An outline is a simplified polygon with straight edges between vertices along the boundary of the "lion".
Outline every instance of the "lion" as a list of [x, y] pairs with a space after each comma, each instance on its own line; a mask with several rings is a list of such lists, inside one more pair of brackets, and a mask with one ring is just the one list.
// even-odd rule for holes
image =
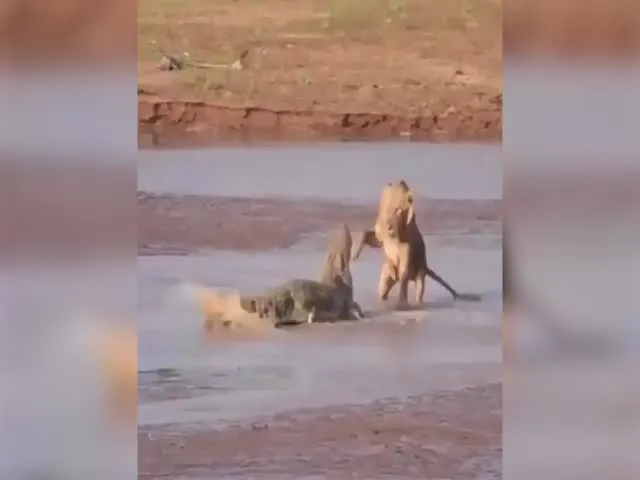
[[415, 220], [414, 203], [414, 194], [405, 181], [401, 180], [397, 182], [389, 182], [383, 189], [380, 200], [377, 218], [373, 228], [364, 232], [357, 245], [352, 261], [357, 261], [365, 245], [383, 249], [385, 258], [379, 279], [378, 292], [380, 301], [386, 301], [392, 288], [398, 283], [400, 283], [399, 302], [408, 304], [408, 283], [414, 280], [416, 287], [416, 301], [419, 306], [423, 303], [425, 288], [425, 277], [428, 276], [444, 287], [456, 300], [459, 296], [458, 292], [427, 265], [426, 248], [423, 237]]
[[363, 311], [353, 299], [353, 289], [350, 265], [352, 242], [351, 232], [346, 224], [333, 234], [330, 246], [319, 280], [301, 279], [294, 279], [257, 295], [242, 295], [236, 292], [230, 293], [223, 293], [213, 289], [202, 287], [191, 288], [208, 325], [233, 326], [237, 323], [267, 319], [276, 327], [292, 324], [360, 319], [365, 318]]

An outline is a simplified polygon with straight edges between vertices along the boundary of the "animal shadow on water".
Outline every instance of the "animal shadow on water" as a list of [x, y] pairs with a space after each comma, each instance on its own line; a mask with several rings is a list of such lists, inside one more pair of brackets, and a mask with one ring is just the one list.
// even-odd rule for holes
[[479, 302], [483, 300], [483, 298], [481, 294], [475, 293], [460, 293], [459, 291], [457, 298], [455, 299], [459, 301], [472, 302]]

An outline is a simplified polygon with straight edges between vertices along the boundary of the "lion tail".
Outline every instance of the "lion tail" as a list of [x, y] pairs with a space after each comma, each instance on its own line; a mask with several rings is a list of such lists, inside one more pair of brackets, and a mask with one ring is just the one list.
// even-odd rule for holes
[[438, 283], [448, 291], [453, 297], [455, 299], [459, 298], [459, 293], [446, 281], [432, 269], [428, 266], [425, 267], [426, 275]]

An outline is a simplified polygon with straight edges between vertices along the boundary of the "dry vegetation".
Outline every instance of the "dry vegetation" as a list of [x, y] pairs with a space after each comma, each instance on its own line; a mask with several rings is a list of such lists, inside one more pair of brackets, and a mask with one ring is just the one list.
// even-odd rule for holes
[[[495, 100], [501, 91], [502, 9], [500, 0], [138, 0], [139, 85], [145, 92], [166, 98], [197, 99], [232, 106], [258, 105], [265, 108], [299, 110], [317, 109], [347, 112], [379, 112], [419, 116], [426, 112], [443, 111], [452, 106], [481, 109]], [[161, 72], [156, 69], [162, 51], [176, 56], [188, 52], [190, 61], [219, 65], [215, 68], [187, 68], [181, 71]], [[244, 52], [246, 56], [240, 70], [229, 68]]]

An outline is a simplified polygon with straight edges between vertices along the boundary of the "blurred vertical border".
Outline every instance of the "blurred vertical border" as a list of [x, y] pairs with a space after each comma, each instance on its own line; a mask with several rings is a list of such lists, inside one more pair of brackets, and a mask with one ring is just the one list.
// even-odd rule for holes
[[4, 0], [0, 5], [0, 258], [0, 380], [0, 478], [130, 479], [137, 478], [136, 425], [137, 381], [135, 221], [137, 124], [137, 111], [135, 99], [136, 3], [122, 0], [99, 2], [76, 0]]
[[640, 478], [640, 463], [636, 451], [640, 434], [638, 361], [640, 348], [640, 301], [637, 295], [640, 235], [640, 140], [637, 115], [640, 110], [640, 10], [635, 2], [624, 0], [560, 0], [553, 2], [506, 0], [504, 8], [504, 196], [506, 204], [504, 263], [505, 306], [503, 343], [505, 351], [504, 408], [504, 477], [528, 479], [619, 479]]

